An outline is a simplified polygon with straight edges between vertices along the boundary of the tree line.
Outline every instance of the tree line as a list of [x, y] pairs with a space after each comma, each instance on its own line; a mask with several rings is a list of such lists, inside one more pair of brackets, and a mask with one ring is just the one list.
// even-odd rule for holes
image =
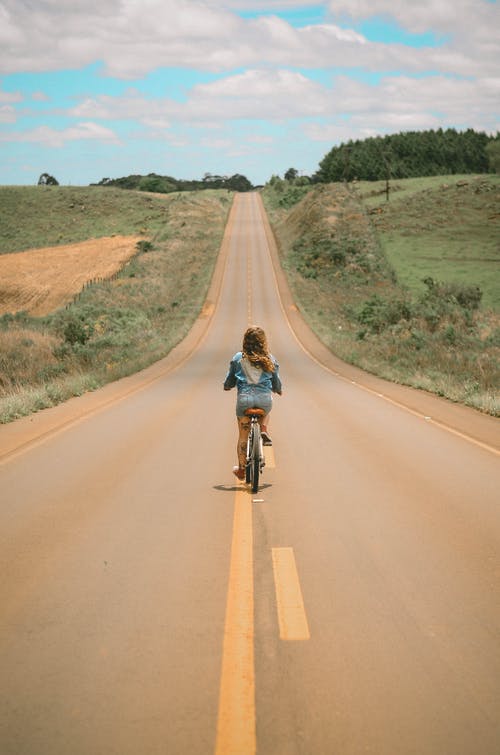
[[222, 176], [206, 173], [201, 180], [187, 180], [179, 179], [169, 176], [164, 176], [154, 173], [146, 175], [140, 175], [136, 174], [114, 179], [104, 177], [99, 183], [90, 185], [97, 186], [111, 186], [126, 189], [162, 193], [189, 191], [204, 189], [225, 189], [229, 191], [247, 192], [253, 190], [254, 186], [244, 175], [236, 174], [229, 176]]
[[318, 170], [312, 180], [321, 183], [358, 180], [378, 180], [452, 174], [486, 173], [495, 171], [495, 157], [500, 146], [500, 134], [495, 137], [471, 129], [461, 132], [451, 128], [445, 130], [441, 129], [436, 130], [403, 132], [391, 135], [372, 137], [362, 140], [351, 141], [332, 148], [320, 162]]
[[[370, 181], [441, 175], [500, 172], [500, 133], [493, 136], [470, 129], [461, 132], [451, 128], [445, 130], [441, 129], [435, 130], [402, 132], [390, 135], [371, 137], [361, 140], [350, 140], [332, 148], [320, 162], [317, 172], [310, 176], [300, 175], [296, 168], [289, 168], [283, 177], [288, 183], [301, 186], [310, 183], [323, 183], [358, 180]], [[112, 186], [120, 188], [160, 193], [191, 191], [203, 189], [225, 189], [229, 191], [245, 192], [260, 188], [252, 184], [245, 175], [237, 174], [230, 176], [207, 173], [199, 180], [185, 180], [150, 172], [146, 175], [136, 174], [118, 178], [104, 178], [90, 186]], [[57, 179], [47, 173], [43, 173], [38, 180], [38, 185], [58, 185]], [[277, 175], [270, 180], [281, 180]]]

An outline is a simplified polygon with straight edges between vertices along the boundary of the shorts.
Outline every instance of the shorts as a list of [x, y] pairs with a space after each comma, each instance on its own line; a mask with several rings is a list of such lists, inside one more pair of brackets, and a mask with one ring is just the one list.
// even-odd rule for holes
[[239, 393], [237, 397], [236, 406], [236, 416], [239, 417], [245, 416], [245, 412], [247, 409], [257, 407], [263, 409], [267, 415], [271, 411], [273, 402], [272, 396], [270, 393], [260, 392], [253, 392], [251, 393]]

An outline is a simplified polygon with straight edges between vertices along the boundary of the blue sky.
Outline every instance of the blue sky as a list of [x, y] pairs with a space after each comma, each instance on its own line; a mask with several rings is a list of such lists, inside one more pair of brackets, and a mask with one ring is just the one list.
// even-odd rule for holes
[[499, 129], [500, 76], [499, 5], [493, 0], [421, 0], [416, 5], [396, 0], [332, 0], [324, 3], [289, 0], [102, 0], [95, 6], [87, 0], [36, 0], [0, 0], [0, 184], [34, 184], [43, 171], [54, 175], [61, 184], [84, 185], [109, 177], [152, 172], [183, 178], [200, 178], [206, 173], [229, 175], [241, 172], [257, 185], [293, 166], [304, 174], [312, 174], [331, 147], [344, 141], [381, 134], [441, 127], [473, 128], [495, 134]]

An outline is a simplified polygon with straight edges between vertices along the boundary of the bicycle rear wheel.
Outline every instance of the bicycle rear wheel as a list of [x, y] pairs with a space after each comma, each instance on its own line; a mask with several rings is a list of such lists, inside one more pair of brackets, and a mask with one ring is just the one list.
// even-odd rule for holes
[[256, 493], [258, 490], [259, 481], [261, 466], [261, 446], [260, 429], [257, 425], [253, 430], [253, 434], [251, 448], [251, 463], [250, 467], [251, 481], [251, 489], [252, 493]]
[[253, 437], [253, 427], [251, 427], [249, 433], [247, 441], [247, 449], [245, 469], [245, 480], [246, 484], [250, 484], [252, 479], [252, 459]]

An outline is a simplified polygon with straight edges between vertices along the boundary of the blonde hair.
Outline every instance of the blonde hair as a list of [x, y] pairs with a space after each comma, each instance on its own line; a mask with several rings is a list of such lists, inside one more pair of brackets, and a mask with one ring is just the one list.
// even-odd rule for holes
[[254, 365], [267, 372], [275, 372], [275, 365], [269, 353], [266, 336], [264, 331], [261, 327], [251, 326], [244, 332], [242, 351], [244, 356]]

